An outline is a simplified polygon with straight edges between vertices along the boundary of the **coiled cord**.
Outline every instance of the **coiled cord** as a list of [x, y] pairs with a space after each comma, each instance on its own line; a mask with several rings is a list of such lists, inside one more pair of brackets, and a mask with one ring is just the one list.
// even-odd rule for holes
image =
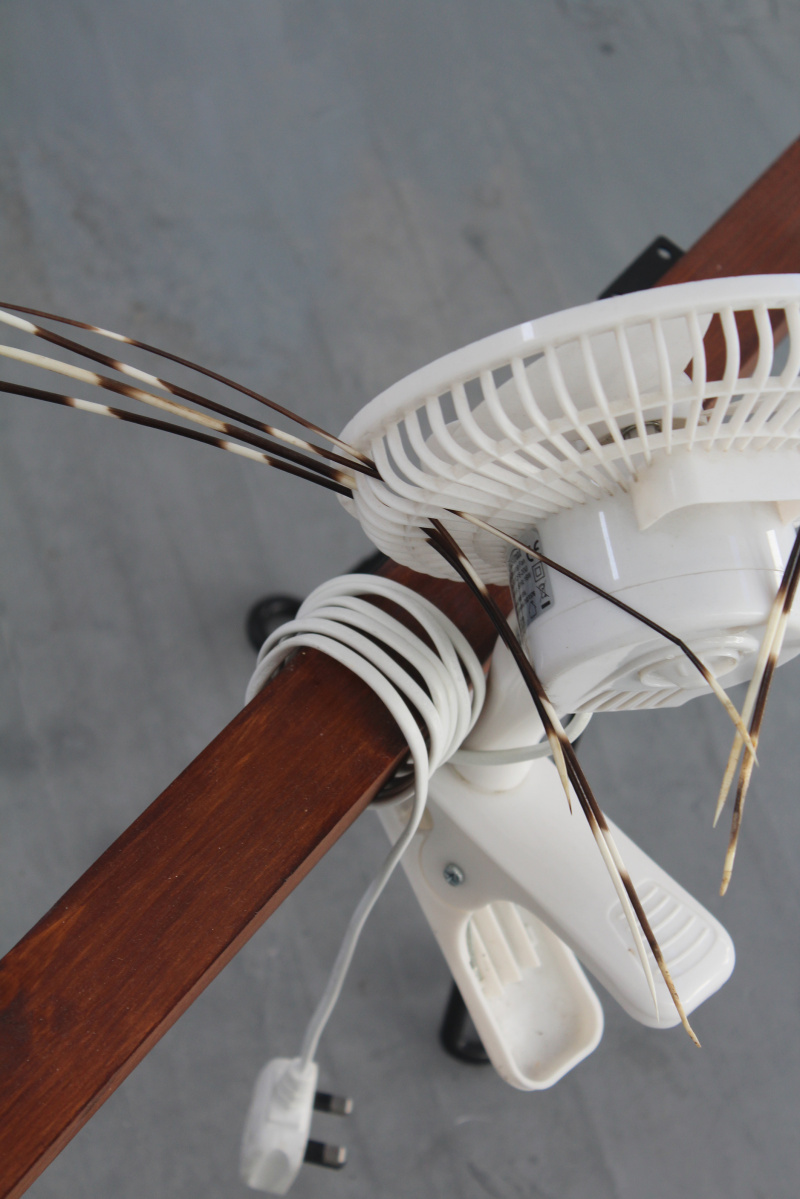
[[[295, 648], [312, 647], [339, 661], [368, 684], [393, 715], [408, 743], [413, 764], [413, 780], [392, 798], [397, 802], [413, 798], [409, 821], [353, 913], [325, 989], [304, 1036], [299, 1068], [303, 1069], [313, 1060], [321, 1035], [338, 998], [359, 937], [370, 912], [416, 832], [426, 806], [429, 776], [456, 751], [478, 718], [485, 696], [483, 667], [461, 631], [431, 603], [402, 585], [379, 576], [345, 575], [319, 586], [302, 604], [295, 619], [276, 630], [263, 645], [245, 697], [249, 703]], [[423, 629], [433, 646], [374, 604], [365, 595], [389, 600], [406, 611]], [[415, 677], [393, 655], [399, 656], [414, 671]], [[428, 736], [420, 732], [420, 717]]]

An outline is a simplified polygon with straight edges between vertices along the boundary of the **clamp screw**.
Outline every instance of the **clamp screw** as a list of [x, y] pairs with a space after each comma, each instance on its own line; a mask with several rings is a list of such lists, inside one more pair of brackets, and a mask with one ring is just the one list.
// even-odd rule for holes
[[465, 875], [463, 869], [458, 865], [454, 863], [449, 863], [444, 867], [443, 876], [447, 884], [454, 887], [459, 886], [465, 881]]

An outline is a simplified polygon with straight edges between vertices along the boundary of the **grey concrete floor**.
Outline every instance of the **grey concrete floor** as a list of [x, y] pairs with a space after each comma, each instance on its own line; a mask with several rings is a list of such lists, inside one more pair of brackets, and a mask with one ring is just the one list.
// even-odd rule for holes
[[[383, 386], [441, 353], [517, 321], [591, 298], [660, 231], [688, 246], [799, 131], [800, 8], [787, 0], [540, 0], [536, 3], [277, 0], [115, 0], [5, 0], [0, 18], [0, 295], [131, 333], [233, 375], [335, 429]], [[704, 700], [671, 713], [597, 719], [585, 738], [584, 763], [609, 811], [727, 923], [738, 949], [733, 981], [696, 1016], [702, 1053], [678, 1031], [657, 1034], [636, 1026], [608, 1001], [606, 1035], [597, 1053], [549, 1093], [516, 1094], [488, 1070], [464, 1068], [440, 1054], [435, 1033], [448, 988], [447, 971], [402, 879], [393, 881], [364, 937], [347, 989], [321, 1049], [323, 1081], [354, 1094], [358, 1109], [345, 1132], [352, 1160], [341, 1176], [306, 1168], [296, 1186], [297, 1199], [424, 1196], [661, 1199], [673, 1196], [794, 1199], [798, 1191], [800, 820], [797, 799], [800, 667], [779, 674], [732, 890], [724, 904], [715, 898], [725, 835], [709, 832], [709, 814], [729, 738], [724, 718]], [[305, 591], [355, 562], [367, 544], [333, 497], [195, 445], [6, 397], [0, 406], [0, 608], [2, 788], [0, 818], [0, 948], [7, 949], [236, 712], [252, 662], [241, 628], [248, 603], [267, 591]], [[239, 1134], [255, 1071], [269, 1054], [294, 1052], [349, 912], [384, 850], [376, 821], [363, 818], [31, 1189], [36, 1198], [246, 1195], [236, 1175]]]

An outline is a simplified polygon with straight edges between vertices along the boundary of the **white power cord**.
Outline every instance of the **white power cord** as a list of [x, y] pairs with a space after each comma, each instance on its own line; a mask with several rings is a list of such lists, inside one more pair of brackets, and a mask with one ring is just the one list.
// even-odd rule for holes
[[[309, 1146], [317, 1146], [313, 1159], [334, 1166], [344, 1164], [343, 1152], [308, 1141], [317, 1075], [315, 1056], [319, 1040], [338, 998], [361, 931], [372, 908], [418, 828], [426, 806], [429, 776], [454, 754], [475, 723], [486, 695], [482, 665], [461, 631], [433, 605], [405, 587], [378, 576], [352, 575], [336, 578], [316, 589], [301, 606], [296, 619], [280, 627], [264, 644], [245, 697], [249, 703], [292, 651], [301, 647], [315, 648], [341, 662], [366, 682], [392, 713], [407, 741], [413, 762], [413, 782], [394, 798], [396, 802], [412, 798], [411, 814], [403, 831], [353, 913], [324, 992], [305, 1033], [299, 1058], [271, 1060], [260, 1074], [256, 1084], [242, 1144], [241, 1169], [243, 1180], [252, 1188], [285, 1195], [299, 1171]], [[420, 624], [435, 648], [363, 597], [367, 594], [394, 602]], [[423, 682], [423, 687], [391, 654], [400, 656]], [[429, 748], [418, 725], [419, 716], [427, 729]]]
[[[497, 750], [476, 750], [458, 749], [449, 759], [453, 764], [472, 767], [499, 766], [533, 761], [548, 756], [553, 752], [549, 741], [543, 737], [542, 741], [531, 745]], [[592, 711], [574, 714], [568, 722], [564, 724], [564, 730], [571, 742], [575, 742], [588, 726], [593, 716]]]

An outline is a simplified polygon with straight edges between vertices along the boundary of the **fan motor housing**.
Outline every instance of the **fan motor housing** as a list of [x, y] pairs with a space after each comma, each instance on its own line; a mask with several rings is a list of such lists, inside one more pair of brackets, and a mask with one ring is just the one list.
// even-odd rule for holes
[[[794, 528], [781, 522], [777, 505], [769, 502], [704, 504], [671, 512], [646, 530], [640, 530], [630, 496], [621, 493], [544, 518], [522, 540], [684, 640], [726, 688], [751, 678], [771, 604], [794, 540]], [[509, 556], [510, 578], [520, 629], [530, 655], [554, 705], [560, 711], [604, 711], [676, 706], [708, 690], [708, 685], [678, 647], [633, 616], [565, 576], [513, 550]], [[791, 618], [781, 656], [782, 663], [800, 652], [800, 614]]]

